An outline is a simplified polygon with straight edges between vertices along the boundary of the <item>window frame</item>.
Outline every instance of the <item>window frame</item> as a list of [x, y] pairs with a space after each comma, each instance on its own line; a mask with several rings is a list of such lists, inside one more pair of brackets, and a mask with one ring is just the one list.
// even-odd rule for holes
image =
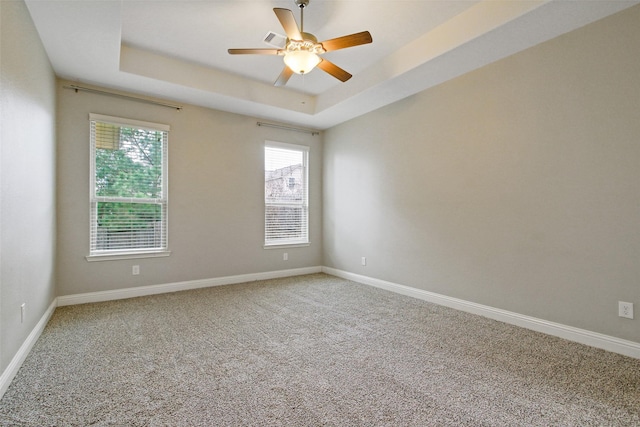
[[[89, 114], [90, 130], [90, 177], [89, 200], [89, 254], [85, 258], [89, 261], [98, 261], [141, 258], [165, 257], [170, 255], [168, 235], [168, 209], [169, 205], [168, 192], [168, 136], [170, 129], [169, 125], [91, 113]], [[161, 174], [162, 178], [161, 189], [161, 197], [154, 199], [134, 199], [123, 197], [105, 197], [96, 195], [96, 143], [95, 134], [92, 130], [95, 122], [104, 123], [121, 127], [125, 127], [155, 131], [163, 133]], [[155, 203], [160, 205], [162, 227], [160, 240], [162, 246], [154, 248], [135, 248], [100, 250], [94, 250], [96, 235], [95, 231], [97, 218], [97, 203], [116, 201], [130, 203]]]
[[[273, 148], [301, 152], [303, 156], [302, 175], [304, 181], [303, 186], [304, 190], [302, 202], [291, 203], [277, 202], [271, 202], [267, 201], [266, 188], [266, 181], [263, 182], [265, 194], [264, 195], [264, 249], [274, 249], [286, 247], [304, 247], [310, 245], [309, 220], [309, 194], [310, 190], [309, 181], [309, 169], [310, 147], [302, 145], [273, 141], [268, 140], [264, 142], [263, 151], [263, 172], [266, 172], [266, 149]], [[271, 239], [267, 239], [267, 212], [269, 206], [289, 206], [302, 207], [304, 215], [304, 225], [305, 229], [302, 237], [294, 239], [285, 239], [279, 240]]]

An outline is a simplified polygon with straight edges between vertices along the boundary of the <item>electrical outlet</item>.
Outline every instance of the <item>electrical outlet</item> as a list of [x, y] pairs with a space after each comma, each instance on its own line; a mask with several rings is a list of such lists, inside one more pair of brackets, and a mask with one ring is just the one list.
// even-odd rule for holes
[[132, 275], [139, 275], [140, 273], [140, 266], [138, 265], [133, 265], [132, 270]]
[[288, 253], [283, 253], [283, 260], [286, 261], [288, 260]]
[[619, 301], [619, 317], [622, 317], [632, 319], [634, 318], [633, 309], [633, 303]]
[[26, 303], [22, 303], [21, 306], [21, 323], [23, 323], [25, 319], [26, 315]]
[[362, 257], [361, 260], [361, 264], [362, 266], [366, 266], [368, 264], [366, 264], [367, 262], [366, 257]]

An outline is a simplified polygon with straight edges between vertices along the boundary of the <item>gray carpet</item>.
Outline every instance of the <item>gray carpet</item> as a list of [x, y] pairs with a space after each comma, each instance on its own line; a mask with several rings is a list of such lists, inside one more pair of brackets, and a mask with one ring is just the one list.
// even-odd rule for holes
[[640, 361], [322, 274], [115, 301], [58, 308], [0, 403], [0, 425], [31, 426], [525, 426], [640, 426]]

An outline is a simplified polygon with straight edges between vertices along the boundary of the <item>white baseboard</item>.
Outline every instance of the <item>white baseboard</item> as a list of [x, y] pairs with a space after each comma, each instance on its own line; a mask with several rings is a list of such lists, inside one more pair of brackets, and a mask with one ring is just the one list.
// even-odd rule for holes
[[57, 305], [62, 306], [100, 302], [166, 293], [210, 287], [242, 283], [254, 281], [318, 273], [322, 271], [321, 266], [257, 273], [181, 282], [145, 286], [115, 290], [94, 292], [62, 296], [57, 297]]
[[322, 267], [324, 273], [409, 296], [444, 306], [471, 313], [550, 335], [631, 357], [640, 359], [640, 343], [626, 340], [594, 332], [520, 314], [451, 297], [353, 273], [329, 267]]
[[0, 377], [0, 399], [1, 399], [29, 353], [31, 349], [40, 336], [56, 308], [56, 299], [54, 299], [41, 318], [24, 342], [20, 348]]

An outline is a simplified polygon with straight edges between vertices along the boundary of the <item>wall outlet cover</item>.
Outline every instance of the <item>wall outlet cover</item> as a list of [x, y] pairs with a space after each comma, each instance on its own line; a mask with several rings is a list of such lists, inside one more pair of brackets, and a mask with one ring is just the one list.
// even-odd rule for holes
[[633, 309], [633, 303], [627, 302], [619, 301], [619, 314], [618, 312], [619, 317], [622, 317], [632, 319], [634, 318]]

